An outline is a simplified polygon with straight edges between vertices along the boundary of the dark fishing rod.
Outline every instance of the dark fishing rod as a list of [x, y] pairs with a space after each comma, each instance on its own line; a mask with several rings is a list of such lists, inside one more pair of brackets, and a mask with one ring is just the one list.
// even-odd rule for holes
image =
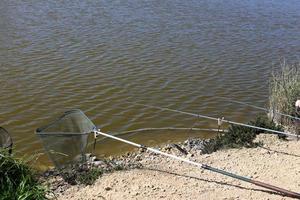
[[196, 166], [200, 168], [214, 172], [246, 182], [265, 188], [275, 191], [285, 196], [296, 198], [300, 199], [300, 193], [295, 192], [291, 191], [275, 186], [265, 183], [260, 181], [254, 180], [248, 177], [242, 176], [229, 172], [204, 164], [196, 162], [183, 158], [170, 154], [160, 151], [154, 148], [148, 147], [144, 145], [136, 143], [108, 134], [96, 130], [92, 132], [96, 136], [101, 135], [118, 141], [126, 143], [141, 149], [165, 156], [180, 161]]

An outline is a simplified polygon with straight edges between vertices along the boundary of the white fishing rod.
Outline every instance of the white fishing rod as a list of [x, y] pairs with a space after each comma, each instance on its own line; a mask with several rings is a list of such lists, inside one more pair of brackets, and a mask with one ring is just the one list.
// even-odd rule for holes
[[270, 129], [261, 127], [259, 127], [247, 124], [236, 122], [224, 119], [225, 118], [216, 118], [200, 114], [198, 114], [182, 111], [168, 108], [156, 106], [144, 104], [133, 102], [127, 101], [130, 103], [137, 105], [143, 106], [145, 107], [158, 109], [163, 111], [167, 111], [179, 113], [196, 117], [201, 118], [203, 118], [218, 121], [218, 125], [219, 124], [223, 122], [242, 126], [256, 129], [270, 132], [283, 135], [299, 138], [300, 136], [295, 134], [289, 133], [284, 132]]
[[[243, 105], [249, 106], [250, 107], [255, 108], [259, 110], [262, 110], [267, 112], [271, 111], [265, 108], [254, 105], [251, 105], [251, 104], [239, 101], [230, 99], [231, 98], [223, 97], [218, 97], [224, 99], [230, 102], [237, 103]], [[298, 120], [300, 120], [300, 118], [290, 115], [282, 113], [276, 111], [272, 111], [276, 114], [290, 118]]]

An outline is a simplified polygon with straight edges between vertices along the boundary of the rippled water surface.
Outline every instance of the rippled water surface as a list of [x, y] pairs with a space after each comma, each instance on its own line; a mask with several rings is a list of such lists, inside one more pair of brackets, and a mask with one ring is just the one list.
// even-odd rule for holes
[[[29, 154], [43, 151], [42, 145], [34, 133], [37, 127], [44, 125], [64, 111], [74, 108], [80, 108], [105, 132], [114, 132], [150, 127], [187, 127], [216, 128], [216, 123], [212, 121], [198, 120], [191, 117], [135, 105], [127, 101], [135, 101], [192, 112], [205, 114], [216, 117], [224, 116], [228, 119], [245, 122], [259, 112], [257, 110], [225, 101], [217, 96], [223, 96], [265, 107], [268, 99], [268, 80], [273, 69], [278, 69], [278, 63], [284, 58], [291, 63], [299, 61], [300, 51], [300, 0], [260, 0], [238, 1], [233, 0], [161, 1], [28, 1], [5, 0], [0, 2], [0, 125], [11, 131], [15, 144], [16, 150], [23, 154]], [[185, 139], [192, 136], [210, 137], [212, 133], [189, 131], [149, 131], [127, 135], [126, 138], [149, 145], [153, 145]], [[97, 146], [96, 153], [100, 155], [116, 154], [131, 148], [127, 146], [110, 140], [101, 140]], [[39, 164], [49, 164], [45, 155], [39, 159]]]

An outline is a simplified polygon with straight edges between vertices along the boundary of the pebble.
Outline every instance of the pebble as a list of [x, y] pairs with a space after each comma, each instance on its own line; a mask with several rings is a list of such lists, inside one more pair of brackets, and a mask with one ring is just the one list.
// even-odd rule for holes
[[106, 164], [102, 161], [94, 161], [93, 164], [94, 166], [98, 166]]
[[112, 188], [110, 187], [105, 187], [105, 190], [108, 191], [112, 190]]

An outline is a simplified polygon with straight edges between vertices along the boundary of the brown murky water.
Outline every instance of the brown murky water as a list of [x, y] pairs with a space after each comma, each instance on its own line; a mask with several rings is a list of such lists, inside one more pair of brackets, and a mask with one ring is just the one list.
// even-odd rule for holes
[[[265, 107], [268, 99], [268, 80], [272, 69], [277, 69], [279, 61], [284, 58], [291, 63], [299, 61], [300, 51], [300, 2], [296, 0], [282, 1], [278, 0], [226, 1], [216, 0], [184, 1], [34, 1], [0, 0], [0, 124], [12, 133], [16, 150], [21, 154], [30, 154], [44, 151], [34, 132], [36, 128], [47, 123], [62, 112], [74, 108], [81, 108], [103, 131], [114, 132], [149, 127], [186, 127], [217, 128], [214, 121], [200, 120], [174, 113], [169, 113], [130, 104], [126, 100], [143, 102], [149, 104], [205, 114], [217, 117], [222, 116], [235, 121], [245, 122], [259, 112], [254, 109], [224, 101], [217, 96], [223, 96]], [[151, 145], [181, 140], [194, 136], [203, 137], [210, 137], [212, 133], [184, 131], [149, 131], [129, 135], [125, 138]], [[102, 140], [97, 146], [96, 154], [114, 154], [131, 149], [127, 146], [110, 140]], [[47, 165], [48, 161], [45, 155], [38, 160], [38, 165]]]

